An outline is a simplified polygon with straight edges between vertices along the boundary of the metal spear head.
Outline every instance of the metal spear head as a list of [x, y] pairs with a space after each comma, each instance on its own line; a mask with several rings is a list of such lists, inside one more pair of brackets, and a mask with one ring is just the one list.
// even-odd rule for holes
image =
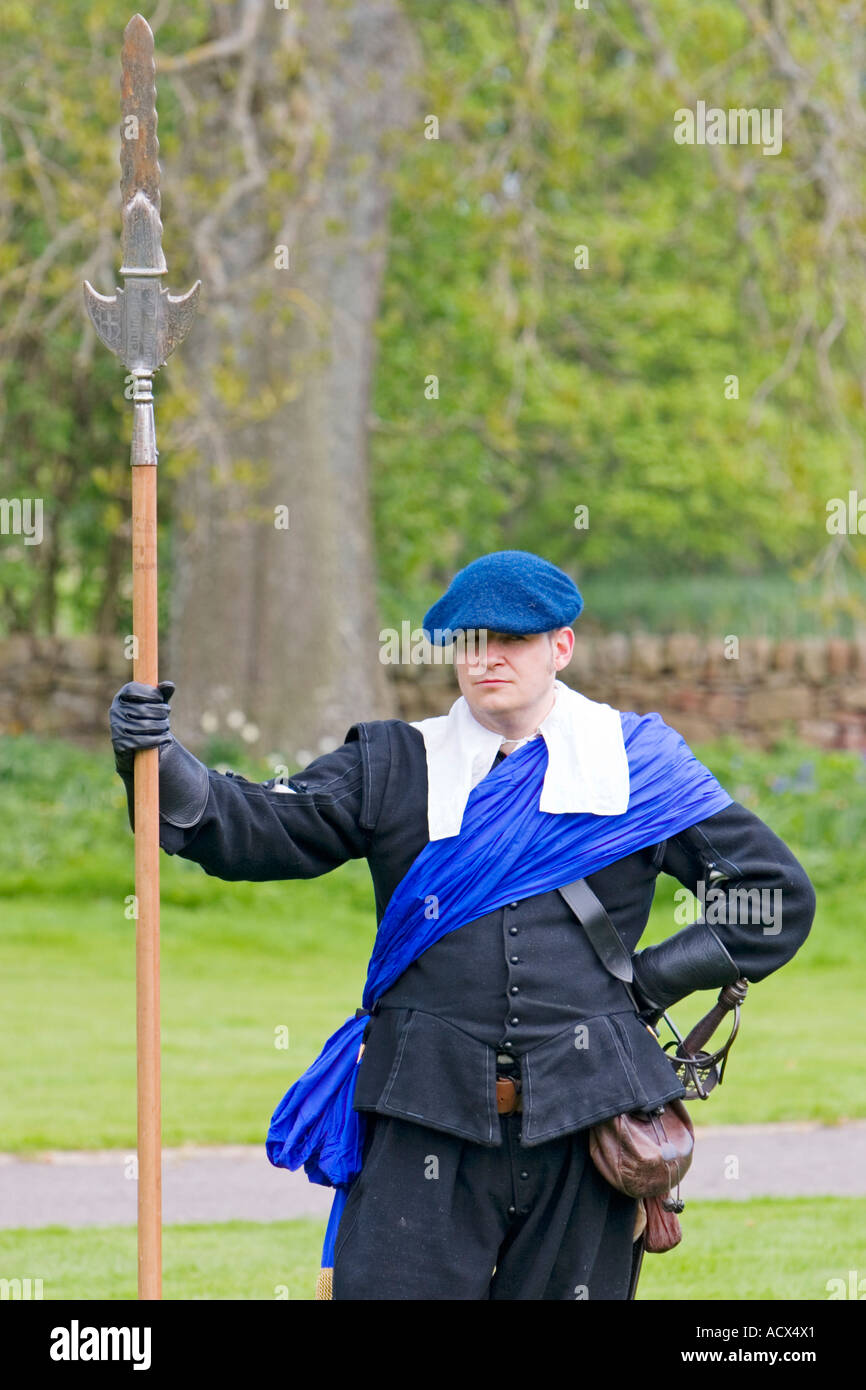
[[121, 84], [122, 106], [121, 139], [121, 194], [124, 208], [139, 190], [158, 213], [160, 205], [156, 99], [154, 47], [153, 34], [146, 20], [137, 13], [125, 28], [122, 50], [122, 71]]
[[196, 309], [201, 282], [197, 282], [184, 296], [172, 296], [158, 281], [168, 271], [162, 249], [154, 49], [153, 33], [144, 17], [136, 13], [125, 28], [122, 51], [121, 191], [122, 201], [122, 274], [126, 288], [109, 297], [98, 294], [87, 281], [84, 286], [85, 305], [100, 339], [134, 374], [151, 374], [163, 364], [189, 331]]

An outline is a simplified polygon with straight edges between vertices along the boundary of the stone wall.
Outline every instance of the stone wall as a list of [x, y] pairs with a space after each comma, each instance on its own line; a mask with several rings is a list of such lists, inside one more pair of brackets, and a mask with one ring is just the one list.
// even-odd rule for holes
[[[731, 731], [752, 744], [768, 745], [781, 734], [794, 732], [815, 745], [866, 750], [866, 639], [741, 640], [736, 658], [726, 658], [722, 643], [680, 634], [664, 638], [645, 635], [578, 636], [564, 679], [589, 697], [625, 710], [657, 711], [691, 743]], [[131, 677], [131, 663], [124, 659], [117, 639], [105, 644], [95, 637], [35, 638], [18, 634], [0, 641], [0, 734], [27, 732], [68, 737], [89, 745], [107, 739], [107, 707], [116, 689]], [[399, 717], [412, 720], [445, 713], [459, 693], [452, 667], [446, 665], [390, 666]], [[370, 716], [359, 709], [358, 719]]]
[[107, 709], [113, 695], [123, 683], [131, 678], [131, 663], [123, 658], [119, 639], [106, 643], [91, 635], [66, 638], [32, 637], [26, 634], [15, 634], [0, 641], [0, 734], [30, 733], [67, 737], [85, 743], [108, 737]]
[[[866, 639], [813, 638], [796, 640], [740, 639], [738, 656], [727, 658], [723, 644], [680, 633], [666, 637], [614, 635], [576, 638], [574, 653], [561, 678], [590, 698], [641, 713], [657, 711], [691, 743], [732, 732], [750, 744], [769, 746], [781, 733], [794, 733], [817, 746], [866, 749]], [[402, 716], [411, 720], [445, 712], [460, 692], [449, 667], [395, 667]]]

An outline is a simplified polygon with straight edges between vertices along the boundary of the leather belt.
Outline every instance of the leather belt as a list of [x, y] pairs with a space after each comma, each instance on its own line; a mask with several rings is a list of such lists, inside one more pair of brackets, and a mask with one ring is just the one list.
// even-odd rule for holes
[[522, 1098], [516, 1082], [511, 1078], [496, 1076], [497, 1113], [506, 1115], [522, 1111]]

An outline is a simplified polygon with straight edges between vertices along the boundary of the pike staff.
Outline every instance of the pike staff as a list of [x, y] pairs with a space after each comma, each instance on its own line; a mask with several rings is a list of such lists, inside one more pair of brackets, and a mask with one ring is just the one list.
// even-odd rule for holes
[[[133, 405], [132, 450], [133, 678], [148, 685], [157, 685], [157, 583], [156, 440], [152, 390], [153, 376], [187, 334], [195, 316], [200, 280], [183, 296], [172, 296], [160, 283], [167, 270], [162, 248], [153, 31], [145, 19], [136, 13], [125, 28], [122, 50], [121, 197], [122, 205], [121, 270], [124, 288], [105, 298], [84, 282], [85, 305], [100, 339], [127, 367]], [[137, 751], [134, 769], [136, 935], [138, 1216], [138, 1295], [141, 1300], [161, 1298], [161, 1151], [159, 921], [159, 748]]]

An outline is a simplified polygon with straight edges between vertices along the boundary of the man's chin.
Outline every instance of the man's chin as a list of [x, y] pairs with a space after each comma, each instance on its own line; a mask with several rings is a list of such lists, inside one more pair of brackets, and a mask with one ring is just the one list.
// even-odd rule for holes
[[496, 693], [512, 693], [513, 687], [509, 681], [500, 683], [480, 684], [473, 687], [472, 692], [473, 696], [484, 695], [485, 696]]
[[474, 706], [480, 710], [494, 708], [499, 713], [505, 713], [517, 706], [520, 702], [515, 693], [513, 686], [509, 683], [504, 683], [500, 685], [475, 686], [466, 697], [471, 709]]

